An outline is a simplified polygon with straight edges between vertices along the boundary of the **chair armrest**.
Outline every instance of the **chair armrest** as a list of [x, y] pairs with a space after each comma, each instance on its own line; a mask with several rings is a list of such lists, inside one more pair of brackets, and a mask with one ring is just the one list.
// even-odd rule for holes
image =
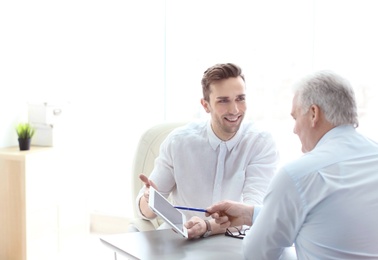
[[159, 224], [157, 219], [147, 220], [140, 218], [134, 218], [130, 220], [130, 223], [128, 227], [128, 232], [137, 232], [155, 230], [158, 228]]

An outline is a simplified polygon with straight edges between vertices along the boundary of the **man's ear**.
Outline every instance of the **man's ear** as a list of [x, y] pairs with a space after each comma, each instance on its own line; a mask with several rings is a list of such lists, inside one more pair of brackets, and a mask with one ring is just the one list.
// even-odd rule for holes
[[201, 104], [206, 112], [209, 113], [210, 113], [209, 104], [206, 100], [202, 98], [201, 100]]
[[320, 115], [321, 111], [319, 107], [320, 106], [314, 105], [313, 104], [310, 108], [311, 122], [311, 126], [314, 127], [315, 127], [317, 123], [318, 123], [320, 119]]

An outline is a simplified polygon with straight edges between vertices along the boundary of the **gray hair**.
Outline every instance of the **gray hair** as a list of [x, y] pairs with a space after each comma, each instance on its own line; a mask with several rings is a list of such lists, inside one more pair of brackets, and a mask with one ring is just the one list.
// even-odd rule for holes
[[302, 113], [306, 113], [311, 105], [317, 105], [323, 112], [327, 121], [336, 126], [347, 124], [352, 124], [355, 128], [359, 125], [358, 118], [357, 108], [354, 91], [349, 82], [345, 79], [330, 71], [320, 71], [305, 78], [296, 85], [294, 90], [297, 97], [298, 103], [302, 110]]

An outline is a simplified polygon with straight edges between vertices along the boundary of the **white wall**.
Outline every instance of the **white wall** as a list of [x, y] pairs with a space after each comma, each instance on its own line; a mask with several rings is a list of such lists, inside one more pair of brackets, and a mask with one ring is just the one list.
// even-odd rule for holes
[[285, 1], [217, 0], [146, 0], [142, 1], [120, 0], [75, 0], [61, 1], [36, 0], [32, 1], [0, 1], [0, 148], [17, 144], [14, 124], [26, 118], [26, 106], [29, 101], [54, 102], [67, 104], [68, 115], [65, 127], [64, 146], [68, 148], [66, 169], [80, 181], [84, 180], [81, 194], [87, 198], [89, 209], [115, 214], [127, 215], [131, 213], [129, 180], [134, 150], [139, 137], [147, 127], [163, 120], [183, 120], [205, 116], [199, 102], [201, 95], [200, 82], [204, 69], [218, 62], [235, 62], [243, 67], [247, 79], [249, 116], [274, 133], [281, 150], [284, 162], [299, 155], [299, 142], [292, 130], [290, 85], [300, 76], [316, 69], [332, 69], [350, 79], [355, 87], [360, 106], [361, 122], [359, 129], [378, 141], [378, 128], [374, 122], [377, 117], [378, 83], [375, 73], [378, 57], [378, 39], [376, 34], [378, 22], [374, 0], [289, 0]]
[[200, 115], [202, 110], [198, 105], [196, 97], [203, 71], [209, 66], [215, 63], [232, 61], [241, 65], [245, 73], [248, 93], [247, 98], [249, 116], [273, 132], [282, 151], [282, 163], [294, 158], [300, 154], [300, 146], [298, 138], [292, 133], [293, 121], [290, 115], [291, 103], [291, 85], [305, 74], [321, 69], [333, 70], [350, 80], [355, 89], [358, 101], [361, 122], [359, 130], [368, 134], [373, 139], [378, 140], [378, 125], [374, 123], [378, 115], [378, 79], [376, 75], [378, 56], [378, 38], [375, 33], [378, 29], [378, 19], [375, 0], [279, 0], [261, 1], [239, 0], [207, 0], [181, 1], [167, 0], [166, 33], [167, 105], [167, 118], [177, 118], [181, 116], [189, 116], [196, 113]]
[[134, 148], [140, 134], [149, 126], [164, 119], [164, 8], [163, 1], [38, 1], [1, 1], [0, 6], [0, 103], [0, 147], [17, 145], [17, 138], [13, 127], [18, 121], [27, 120], [27, 102], [67, 103], [70, 114], [64, 140], [65, 145], [70, 147], [69, 151], [76, 160], [67, 162], [67, 168], [71, 171], [75, 171], [79, 179], [86, 175], [87, 182], [82, 192], [89, 197], [89, 207], [97, 209], [125, 214], [129, 200], [129, 178]]

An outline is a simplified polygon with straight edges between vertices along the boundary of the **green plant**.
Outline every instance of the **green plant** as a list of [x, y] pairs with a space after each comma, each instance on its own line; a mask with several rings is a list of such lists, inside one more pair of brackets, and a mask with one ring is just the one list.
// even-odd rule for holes
[[35, 133], [35, 128], [34, 128], [28, 123], [19, 123], [16, 127], [16, 131], [19, 139], [31, 139]]

